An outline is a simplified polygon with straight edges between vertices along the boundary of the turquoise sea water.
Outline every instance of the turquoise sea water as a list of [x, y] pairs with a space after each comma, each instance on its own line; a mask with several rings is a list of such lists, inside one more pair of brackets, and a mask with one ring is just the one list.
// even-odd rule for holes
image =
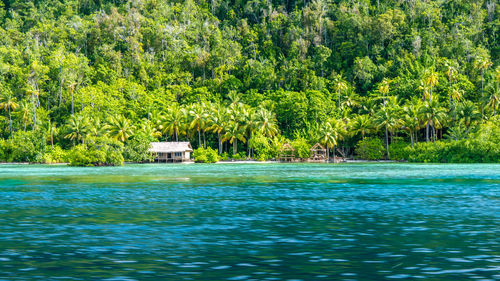
[[75, 168], [60, 166], [0, 166], [0, 280], [297, 280], [500, 280], [500, 165], [347, 164], [231, 164], [197, 165], [129, 165], [124, 167], [94, 168]]

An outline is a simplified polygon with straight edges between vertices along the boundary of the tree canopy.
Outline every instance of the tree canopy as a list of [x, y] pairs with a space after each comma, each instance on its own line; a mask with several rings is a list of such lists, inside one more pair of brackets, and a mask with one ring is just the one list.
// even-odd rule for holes
[[[463, 129], [462, 139], [477, 137], [482, 124], [500, 125], [497, 117], [500, 106], [500, 5], [495, 1], [486, 0], [426, 1], [420, 0], [404, 1], [382, 0], [375, 1], [327, 0], [286, 1], [272, 0], [235, 1], [81, 0], [0, 0], [0, 140], [9, 141], [31, 135], [44, 139], [33, 148], [42, 153], [55, 144], [67, 150], [77, 145], [90, 145], [92, 138], [105, 137], [126, 144], [148, 139], [189, 140], [196, 147], [211, 147], [234, 154], [239, 150], [252, 154], [251, 140], [267, 138], [270, 148], [289, 139], [306, 139], [312, 146], [316, 141], [354, 154], [356, 143], [367, 136], [383, 138], [388, 157], [390, 144], [399, 140], [413, 144], [422, 141], [437, 141]], [[12, 159], [13, 152], [5, 150], [3, 160]]]

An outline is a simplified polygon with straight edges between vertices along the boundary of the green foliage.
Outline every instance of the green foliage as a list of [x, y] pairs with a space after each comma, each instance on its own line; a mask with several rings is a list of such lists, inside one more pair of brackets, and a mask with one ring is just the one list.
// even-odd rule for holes
[[244, 152], [238, 152], [240, 153], [232, 154], [231, 157], [232, 159], [237, 161], [246, 159], [246, 153]]
[[0, 161], [5, 162], [12, 162], [11, 158], [12, 154], [13, 145], [12, 140], [8, 140], [0, 139]]
[[427, 143], [419, 143], [413, 147], [415, 148], [407, 147], [408, 159], [410, 162], [441, 163], [500, 163], [500, 149], [496, 143], [477, 140], [461, 140], [453, 141], [439, 141]]
[[63, 163], [67, 162], [67, 153], [61, 147], [57, 145], [52, 148], [47, 149], [46, 153], [43, 155], [42, 160], [43, 163], [48, 164]]
[[365, 160], [377, 160], [382, 159], [385, 153], [384, 152], [384, 148], [382, 140], [377, 138], [365, 138], [365, 139], [358, 142], [355, 152], [356, 152], [357, 158]]
[[143, 133], [139, 133], [135, 135], [125, 143], [124, 148], [123, 155], [125, 160], [133, 162], [152, 162], [154, 159], [153, 153], [149, 152], [150, 145], [151, 147], [151, 142], [155, 141], [155, 138], [148, 136]]
[[253, 150], [256, 155], [258, 160], [260, 161], [264, 161], [272, 158], [271, 146], [268, 138], [261, 134], [256, 134], [252, 136], [252, 137], [249, 141], [249, 145]]
[[2, 161], [11, 162], [40, 162], [44, 151], [45, 151], [44, 133], [38, 130], [36, 131], [28, 131], [26, 132], [22, 131], [14, 132], [13, 139], [7, 140], [2, 140], [0, 144], [0, 156]]
[[107, 138], [102, 137], [100, 138], [93, 138], [86, 144], [81, 144], [74, 147], [68, 152], [68, 159], [70, 166], [118, 166], [123, 165], [124, 159], [122, 155], [123, 147], [123, 143]]
[[219, 157], [216, 150], [213, 149], [209, 147], [205, 148], [201, 147], [196, 149], [193, 152], [193, 157], [195, 162], [202, 163], [215, 163], [219, 161]]
[[[211, 145], [221, 154], [226, 150], [236, 159], [243, 159], [252, 148], [259, 160], [276, 157], [284, 138], [296, 138], [299, 156], [307, 157], [303, 137], [310, 145], [319, 142], [331, 149], [342, 146], [350, 152], [360, 138], [384, 136], [384, 145], [388, 144], [389, 136], [406, 134], [402, 142], [437, 141], [444, 135], [450, 139], [497, 143], [487, 135], [497, 127], [500, 104], [500, 54], [498, 30], [500, 19], [495, 1], [388, 1], [140, 1], [102, 1], [39, 0], [35, 1], [0, 1], [0, 140], [0, 158], [5, 161], [58, 161], [58, 156], [46, 151], [49, 144], [67, 150], [76, 145], [91, 146], [94, 138], [109, 138], [125, 143], [124, 155], [127, 160], [141, 162], [151, 160], [146, 150], [147, 138], [190, 142], [196, 147]], [[386, 152], [391, 159], [405, 157], [394, 143]], [[110, 156], [116, 163], [121, 159]], [[138, 130], [145, 136], [137, 137]]]
[[292, 146], [295, 150], [295, 154], [297, 158], [303, 158], [303, 159], [311, 157], [310, 156], [310, 151], [311, 147], [306, 139], [300, 138], [298, 138], [291, 143]]
[[227, 161], [229, 158], [229, 156], [227, 152], [225, 152], [219, 156], [219, 159], [222, 161]]
[[394, 142], [389, 145], [390, 159], [390, 160], [394, 160], [398, 161], [407, 160], [408, 158], [407, 151], [407, 147], [411, 146], [410, 145], [410, 144], [405, 142], [401, 142], [397, 141], [399, 142]]
[[415, 162], [444, 163], [495, 163], [500, 162], [500, 149], [499, 145], [500, 139], [500, 116], [495, 116], [480, 126], [477, 131], [464, 138], [458, 139], [451, 138], [450, 140], [416, 144], [413, 148], [407, 146], [406, 151], [408, 161]]

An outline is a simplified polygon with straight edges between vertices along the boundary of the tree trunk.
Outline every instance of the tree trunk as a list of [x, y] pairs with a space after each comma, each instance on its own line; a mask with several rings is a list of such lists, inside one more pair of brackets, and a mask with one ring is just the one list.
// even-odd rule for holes
[[200, 128], [198, 125], [198, 133], [199, 143], [199, 147], [201, 147], [201, 137]]
[[178, 141], [178, 137], [177, 128], [174, 128], [175, 139], [177, 143]]
[[414, 132], [410, 131], [411, 145], [412, 149], [414, 146], [414, 142], [413, 133]]
[[234, 159], [234, 155], [238, 154], [237, 153], [237, 141], [236, 137], [233, 141], [233, 157]]
[[218, 146], [219, 154], [222, 154], [222, 148], [221, 135], [219, 131], [218, 136]]
[[426, 141], [428, 144], [429, 140], [429, 120], [426, 125]]
[[341, 95], [340, 97], [341, 94], [339, 89], [338, 91], [338, 108], [340, 111], [340, 103]]
[[33, 129], [35, 128], [36, 124], [36, 109], [35, 98], [34, 94], [32, 94], [32, 98], [33, 112]]
[[60, 84], [59, 99], [59, 103], [58, 105], [60, 106], [62, 101], [62, 97], [63, 85], [62, 70], [62, 65], [60, 68]]
[[330, 153], [329, 152], [329, 148], [328, 144], [326, 145], [327, 153], [326, 162], [329, 163]]
[[[481, 74], [482, 89], [481, 92], [481, 98], [484, 99], [484, 69], [482, 69]], [[481, 114], [483, 118], [484, 116], [484, 106], [482, 101], [481, 103]]]
[[333, 152], [333, 158], [335, 164], [335, 152], [336, 146], [334, 145], [332, 150]]
[[13, 132], [12, 127], [11, 112], [10, 107], [8, 107], [9, 120], [9, 124], [10, 130], [11, 140], [13, 137]]
[[203, 130], [202, 129], [203, 133], [203, 142], [204, 144], [203, 146], [206, 150], [206, 142], [205, 131]]
[[385, 127], [385, 131], [386, 145], [387, 157], [387, 161], [390, 157], [389, 150], [388, 144], [389, 146], [388, 139], [388, 129], [386, 125]]

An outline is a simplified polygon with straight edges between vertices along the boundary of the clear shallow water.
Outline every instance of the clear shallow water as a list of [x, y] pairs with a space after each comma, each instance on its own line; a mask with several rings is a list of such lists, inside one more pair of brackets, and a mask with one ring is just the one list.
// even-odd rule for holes
[[0, 166], [0, 280], [356, 280], [500, 280], [500, 165], [348, 164], [333, 165], [287, 164], [221, 164], [217, 165], [132, 165], [114, 168], [74, 168], [59, 166]]

